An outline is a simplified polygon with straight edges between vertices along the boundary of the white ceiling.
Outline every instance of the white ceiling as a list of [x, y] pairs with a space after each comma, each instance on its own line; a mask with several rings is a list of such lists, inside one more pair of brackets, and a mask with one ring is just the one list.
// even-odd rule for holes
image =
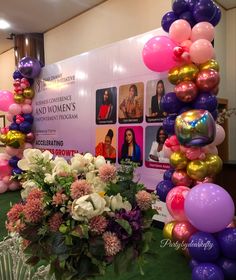
[[0, 19], [3, 19], [9, 22], [11, 25], [10, 29], [0, 30], [0, 54], [5, 51], [13, 47], [13, 41], [6, 39], [10, 33], [18, 34], [27, 33], [32, 33], [37, 32], [42, 33], [59, 25], [64, 22], [105, 1], [106, 0], [0, 0]]
[[216, 0], [215, 2], [219, 3], [221, 6], [227, 10], [229, 9], [236, 8], [236, 0]]

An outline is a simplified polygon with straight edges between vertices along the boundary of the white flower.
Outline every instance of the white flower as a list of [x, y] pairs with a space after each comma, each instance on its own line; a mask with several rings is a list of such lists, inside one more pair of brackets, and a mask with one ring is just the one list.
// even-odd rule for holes
[[109, 208], [106, 207], [106, 203], [105, 199], [100, 196], [100, 195], [96, 193], [91, 193], [93, 194], [83, 196], [73, 201], [72, 206], [71, 213], [72, 211], [72, 218], [76, 220], [81, 221], [87, 220], [92, 218], [95, 216], [101, 215], [104, 211], [109, 211]]
[[83, 155], [76, 153], [78, 154], [75, 154], [73, 158], [71, 160], [71, 169], [77, 171], [82, 171], [86, 164], [86, 159], [84, 159]]
[[106, 161], [104, 157], [102, 156], [98, 156], [97, 158], [96, 156], [94, 163], [96, 168], [98, 169], [105, 164], [106, 164]]
[[46, 173], [45, 175], [44, 182], [48, 184], [51, 184], [55, 182], [55, 178], [52, 174]]
[[106, 201], [107, 201], [108, 205], [111, 209], [113, 211], [117, 210], [124, 209], [127, 211], [130, 211], [132, 208], [131, 204], [127, 201], [123, 201], [123, 199], [119, 192], [117, 195], [108, 197], [108, 196], [105, 197]]
[[83, 156], [86, 161], [87, 164], [92, 163], [94, 158], [92, 154], [91, 153], [87, 153]]
[[54, 165], [53, 172], [54, 174], [67, 173], [71, 173], [71, 167], [64, 158], [58, 157], [56, 157], [54, 161], [55, 167]]
[[28, 195], [33, 188], [37, 188], [38, 186], [34, 181], [30, 180], [26, 181], [22, 184], [23, 191], [22, 189], [21, 194], [22, 199], [26, 199]]

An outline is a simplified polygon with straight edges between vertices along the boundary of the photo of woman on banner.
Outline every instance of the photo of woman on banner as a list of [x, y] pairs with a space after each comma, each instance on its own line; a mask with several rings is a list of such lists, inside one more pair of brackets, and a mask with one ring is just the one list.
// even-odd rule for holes
[[[142, 148], [140, 143], [143, 143], [140, 140], [142, 137], [142, 127], [123, 127], [119, 128], [119, 144], [120, 151], [119, 162], [121, 162], [121, 160], [125, 160], [129, 159], [130, 161], [138, 163], [142, 166]], [[121, 142], [122, 140], [121, 139], [123, 135], [123, 142]], [[122, 135], [120, 135], [121, 131]], [[137, 133], [137, 137], [136, 136]]]
[[99, 124], [112, 124], [116, 122], [116, 89], [114, 86], [113, 88], [109, 88], [98, 90], [96, 92], [96, 123]]
[[[120, 99], [119, 112], [119, 122], [122, 123], [139, 123], [143, 121], [143, 86], [143, 83], [133, 84], [120, 87], [120, 96], [119, 101]], [[128, 90], [128, 95], [127, 92], [127, 88]]]
[[[161, 100], [165, 93], [165, 87], [164, 82], [161, 78], [160, 80], [156, 80], [150, 81], [147, 82], [146, 95], [146, 105], [147, 103], [146, 112], [146, 121], [149, 122], [162, 122], [164, 117], [164, 113], [161, 107]], [[153, 91], [155, 91], [155, 93], [153, 96]]]
[[[169, 159], [165, 157], [163, 149], [164, 143], [168, 136], [165, 132], [162, 126], [148, 126], [150, 127], [146, 127], [146, 160], [150, 162], [156, 162], [169, 163]], [[150, 140], [153, 139], [155, 140]]]
[[[98, 143], [96, 146], [95, 151], [95, 155], [98, 156], [102, 156], [107, 160], [114, 163], [116, 160], [116, 149], [113, 147], [112, 142], [114, 134], [113, 130], [112, 129], [108, 129], [108, 130], [103, 141]], [[104, 129], [97, 129], [96, 134], [97, 134], [97, 138], [103, 133]]]

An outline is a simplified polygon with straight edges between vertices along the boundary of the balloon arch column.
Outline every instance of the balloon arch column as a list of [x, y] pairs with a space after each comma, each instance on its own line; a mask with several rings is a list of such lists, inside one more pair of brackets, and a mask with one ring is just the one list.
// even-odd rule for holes
[[163, 180], [157, 186], [156, 191], [161, 201], [165, 202], [173, 220], [165, 225], [163, 232], [164, 236], [174, 242], [180, 242], [183, 246], [185, 255], [189, 256], [193, 280], [212, 279], [216, 280], [227, 279], [236, 279], [236, 229], [233, 220], [235, 208], [232, 198], [223, 188], [213, 183], [214, 177], [222, 169], [222, 161], [217, 154], [217, 146], [224, 140], [225, 134], [224, 129], [216, 123], [217, 117], [217, 101], [216, 97], [220, 80], [219, 73], [219, 66], [215, 58], [214, 48], [212, 44], [214, 37], [214, 27], [219, 23], [222, 13], [212, 0], [175, 0], [171, 11], [165, 14], [162, 19], [162, 27], [170, 35], [153, 37], [146, 43], [143, 49], [143, 60], [146, 66], [153, 71], [160, 72], [168, 71], [168, 80], [175, 85], [174, 92], [169, 92], [162, 97], [161, 103], [162, 109], [168, 114], [163, 123], [163, 127], [169, 136], [164, 145], [164, 151], [170, 160], [171, 168], [165, 172]]
[[36, 59], [29, 57], [24, 57], [19, 61], [18, 68], [13, 74], [14, 83], [13, 83], [14, 93], [4, 90], [0, 90], [0, 110], [6, 112], [6, 117], [10, 124], [11, 125], [1, 128], [0, 141], [6, 145], [5, 153], [0, 153], [0, 194], [9, 190], [13, 191], [19, 188], [20, 186], [19, 182], [11, 177], [12, 176], [21, 174], [22, 170], [17, 165], [18, 161], [22, 158], [24, 149], [31, 148], [34, 141], [35, 137], [32, 131], [33, 120], [34, 120], [32, 113], [32, 105], [31, 105], [34, 94], [33, 86], [34, 80], [39, 74], [41, 70], [40, 62]]

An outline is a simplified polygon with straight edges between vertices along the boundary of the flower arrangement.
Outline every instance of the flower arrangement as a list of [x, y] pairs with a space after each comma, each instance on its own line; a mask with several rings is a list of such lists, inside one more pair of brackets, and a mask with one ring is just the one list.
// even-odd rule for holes
[[11, 208], [7, 215], [6, 226], [9, 232], [17, 232], [23, 240], [24, 252], [29, 256], [27, 263], [35, 265], [42, 260], [49, 264], [51, 273], [55, 275], [56, 279], [83, 279], [105, 274], [107, 266], [113, 264], [116, 272], [122, 272], [130, 267], [134, 260], [138, 260], [141, 273], [144, 254], [148, 253], [152, 235], [151, 224], [154, 211], [151, 204], [156, 200], [155, 195], [147, 192], [142, 184], [134, 181], [134, 175], [136, 164], [129, 162], [122, 163], [119, 168], [105, 161], [102, 156], [94, 157], [89, 153], [82, 155], [76, 153], [69, 163], [63, 158], [56, 157], [54, 160], [51, 153], [47, 151], [42, 152], [36, 149], [26, 149], [23, 158], [17, 164], [25, 172], [17, 177], [22, 183], [22, 201]]

